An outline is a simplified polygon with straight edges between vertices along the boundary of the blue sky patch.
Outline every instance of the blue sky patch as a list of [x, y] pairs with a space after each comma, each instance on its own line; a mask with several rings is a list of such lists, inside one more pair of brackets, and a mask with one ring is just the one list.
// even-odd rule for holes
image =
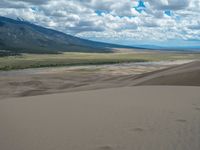
[[172, 16], [172, 11], [170, 10], [166, 10], [165, 9], [164, 14], [168, 16]]
[[36, 7], [32, 7], [30, 8], [34, 11], [38, 11], [38, 8]]
[[143, 0], [139, 0], [138, 2], [138, 6], [134, 7], [136, 8], [134, 9], [140, 13], [142, 13], [142, 11], [144, 11], [146, 7], [144, 1]]
[[96, 10], [95, 13], [100, 16], [104, 13], [104, 14], [108, 14], [109, 12], [105, 10]]

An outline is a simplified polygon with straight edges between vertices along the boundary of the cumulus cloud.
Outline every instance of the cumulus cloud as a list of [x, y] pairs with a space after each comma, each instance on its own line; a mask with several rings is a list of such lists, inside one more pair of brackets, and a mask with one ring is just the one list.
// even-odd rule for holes
[[105, 39], [113, 41], [123, 40], [132, 41], [136, 40], [151, 41], [153, 40], [158, 41], [162, 41], [174, 39], [185, 40], [189, 40], [193, 39], [200, 40], [200, 22], [198, 21], [200, 18], [200, 0], [116, 0], [63, 0], [12, 0], [0, 0], [0, 15], [15, 18], [19, 17], [31, 22], [77, 36], [85, 38], [101, 40], [101, 39]]

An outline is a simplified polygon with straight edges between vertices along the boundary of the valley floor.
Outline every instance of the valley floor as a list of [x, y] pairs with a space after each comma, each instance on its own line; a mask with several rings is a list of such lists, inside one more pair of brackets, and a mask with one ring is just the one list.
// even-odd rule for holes
[[116, 64], [127, 63], [148, 62], [170, 61], [183, 60], [200, 60], [200, 53], [191, 53], [171, 52], [147, 51], [141, 51], [133, 49], [128, 51], [123, 49], [123, 53], [119, 48], [118, 52], [110, 53], [86, 53], [68, 52], [61, 54], [23, 54], [18, 56], [0, 57], [0, 71], [5, 71], [21, 69], [37, 68], [52, 67], [60, 67], [65, 66], [63, 67], [90, 65], [101, 65]]

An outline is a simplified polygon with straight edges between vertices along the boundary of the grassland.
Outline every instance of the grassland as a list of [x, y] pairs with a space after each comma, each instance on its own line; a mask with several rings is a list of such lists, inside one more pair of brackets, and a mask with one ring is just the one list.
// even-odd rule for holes
[[139, 52], [117, 53], [81, 53], [67, 52], [69, 53], [57, 54], [43, 54], [45, 55], [37, 54], [24, 54], [20, 56], [18, 56], [0, 57], [0, 70], [7, 70], [22, 69], [33, 68], [46, 67], [67, 66], [89, 65], [113, 64], [121, 63], [138, 62], [162, 61], [167, 61], [191, 59], [200, 59], [200, 54], [175, 53], [171, 53], [151, 52]]

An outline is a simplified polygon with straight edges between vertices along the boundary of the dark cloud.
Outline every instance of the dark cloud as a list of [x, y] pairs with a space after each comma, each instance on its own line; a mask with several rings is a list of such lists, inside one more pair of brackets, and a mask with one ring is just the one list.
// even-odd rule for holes
[[[38, 5], [45, 4], [49, 2], [50, 1], [52, 0], [17, 0], [17, 2], [32, 3], [30, 4]], [[7, 0], [5, 1], [15, 2], [16, 4], [16, 0]]]
[[199, 24], [193, 25], [188, 26], [189, 29], [196, 30], [200, 30], [200, 22]]
[[146, 0], [146, 2], [149, 2], [155, 9], [164, 10], [168, 9], [173, 10], [181, 10], [188, 7], [190, 2], [190, 0]]
[[8, 0], [1, 0], [0, 3], [0, 8], [25, 8], [28, 6], [26, 4], [19, 2], [15, 2], [17, 1], [13, 2]]

